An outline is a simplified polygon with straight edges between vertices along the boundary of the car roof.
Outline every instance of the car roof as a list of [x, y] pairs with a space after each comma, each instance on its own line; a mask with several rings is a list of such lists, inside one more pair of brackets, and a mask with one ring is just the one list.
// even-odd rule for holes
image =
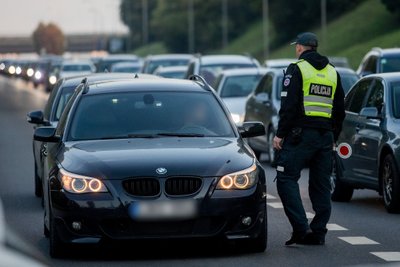
[[157, 68], [155, 72], [156, 73], [158, 73], [173, 72], [178, 71], [186, 71], [188, 67], [186, 66], [171, 66], [163, 67], [161, 66]]
[[298, 59], [292, 58], [282, 58], [278, 59], [271, 59], [265, 60], [264, 65], [264, 66], [269, 67], [275, 67], [275, 68], [280, 66], [284, 66], [286, 67], [290, 65], [290, 64], [298, 61]]
[[201, 60], [201, 64], [203, 65], [224, 64], [252, 64], [256, 65], [253, 58], [247, 56], [239, 55], [205, 55], [198, 58]]
[[139, 60], [139, 57], [135, 55], [131, 54], [113, 54], [104, 57], [100, 59], [100, 61], [115, 60], [121, 59], [126, 60]]
[[174, 59], [188, 59], [188, 60], [192, 58], [194, 56], [190, 54], [159, 54], [157, 55], [150, 55], [145, 59], [148, 60], [157, 60]]
[[374, 53], [378, 53], [382, 55], [382, 56], [399, 55], [400, 53], [400, 48], [388, 48], [384, 49], [380, 48], [373, 48], [370, 52]]
[[382, 73], [370, 74], [363, 77], [362, 79], [373, 78], [380, 78], [390, 82], [393, 81], [400, 81], [400, 72], [388, 72], [386, 73]]
[[268, 72], [269, 69], [267, 68], [261, 68], [253, 67], [255, 68], [250, 68], [232, 69], [224, 70], [219, 73], [220, 76], [234, 76], [251, 75], [255, 75], [259, 74], [263, 75]]
[[[168, 91], [199, 92], [205, 92], [210, 91], [203, 86], [199, 83], [194, 81], [189, 80], [177, 79], [167, 79], [161, 78], [159, 79], [139, 79], [112, 81], [108, 81], [89, 85], [88, 95], [93, 95], [107, 93], [129, 92], [142, 91], [148, 88], [153, 92], [156, 91]], [[94, 88], [96, 90], [89, 90]]]
[[107, 81], [125, 79], [135, 79], [135, 75], [139, 78], [148, 79], [155, 79], [160, 78], [160, 77], [153, 75], [138, 73], [140, 74], [128, 73], [92, 73], [94, 74], [87, 75], [83, 75], [65, 78], [64, 79], [63, 86], [76, 86], [80, 84], [84, 78], [88, 78], [88, 83], [94, 83], [102, 81]]

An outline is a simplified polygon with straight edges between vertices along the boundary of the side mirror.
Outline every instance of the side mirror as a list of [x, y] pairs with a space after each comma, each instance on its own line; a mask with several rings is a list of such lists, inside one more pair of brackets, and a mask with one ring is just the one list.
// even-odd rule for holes
[[367, 118], [368, 119], [383, 119], [381, 118], [383, 117], [379, 116], [378, 109], [375, 107], [366, 107], [362, 108], [359, 114], [359, 115]]
[[266, 133], [263, 123], [259, 122], [244, 122], [242, 126], [238, 127], [239, 131], [240, 134], [242, 138], [247, 138], [265, 135]]
[[36, 110], [38, 111], [33, 111], [27, 114], [27, 120], [29, 123], [36, 124], [42, 124], [44, 123], [44, 119], [43, 112], [40, 110]]
[[36, 129], [34, 133], [34, 139], [35, 141], [48, 142], [57, 142], [61, 139], [60, 138], [55, 136], [56, 128], [52, 127], [40, 127]]

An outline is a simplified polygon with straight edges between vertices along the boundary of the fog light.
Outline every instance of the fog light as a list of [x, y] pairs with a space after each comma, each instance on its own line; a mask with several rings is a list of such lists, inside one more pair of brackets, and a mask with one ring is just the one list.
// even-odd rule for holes
[[252, 221], [251, 217], [246, 217], [242, 218], [242, 224], [246, 226], [249, 226], [252, 222]]
[[82, 222], [72, 222], [72, 227], [73, 229], [78, 231], [81, 230], [81, 226], [82, 228], [81, 223]]

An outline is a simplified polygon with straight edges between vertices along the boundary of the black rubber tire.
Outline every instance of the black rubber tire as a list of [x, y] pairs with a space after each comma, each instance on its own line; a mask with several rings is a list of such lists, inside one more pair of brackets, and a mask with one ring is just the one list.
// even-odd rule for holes
[[333, 174], [335, 177], [334, 180], [334, 188], [332, 191], [331, 197], [332, 201], [339, 202], [349, 202], [353, 196], [354, 188], [347, 184], [341, 181], [339, 177], [337, 177], [334, 175], [336, 175], [334, 171]]
[[37, 197], [41, 197], [43, 196], [42, 183], [38, 175], [37, 174], [37, 167], [35, 163], [34, 172], [34, 174], [35, 178], [34, 176], [35, 182], [34, 180], [35, 185], [34, 183], [35, 189], [34, 189], [35, 191], [35, 196]]
[[381, 182], [383, 199], [386, 210], [390, 213], [400, 213], [400, 176], [399, 170], [393, 155], [389, 154], [384, 159], [382, 164], [382, 168], [380, 174], [380, 180]]

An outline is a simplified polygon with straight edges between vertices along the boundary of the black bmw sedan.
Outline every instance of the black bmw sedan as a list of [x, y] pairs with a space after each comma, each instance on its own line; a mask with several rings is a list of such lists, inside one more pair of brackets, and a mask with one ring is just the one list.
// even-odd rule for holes
[[264, 125], [256, 122], [248, 122], [238, 129], [230, 118], [230, 114], [211, 88], [199, 77], [192, 77], [192, 80], [167, 79], [119, 81], [80, 85], [67, 105], [56, 128], [50, 126], [35, 129], [34, 140], [48, 142], [44, 167], [45, 234], [50, 238], [50, 256], [57, 257], [66, 251], [64, 246], [79, 243], [96, 243], [109, 240], [127, 240], [169, 238], [220, 238], [233, 240], [254, 251], [264, 251], [266, 247], [266, 179], [264, 170], [243, 138], [265, 134]]

